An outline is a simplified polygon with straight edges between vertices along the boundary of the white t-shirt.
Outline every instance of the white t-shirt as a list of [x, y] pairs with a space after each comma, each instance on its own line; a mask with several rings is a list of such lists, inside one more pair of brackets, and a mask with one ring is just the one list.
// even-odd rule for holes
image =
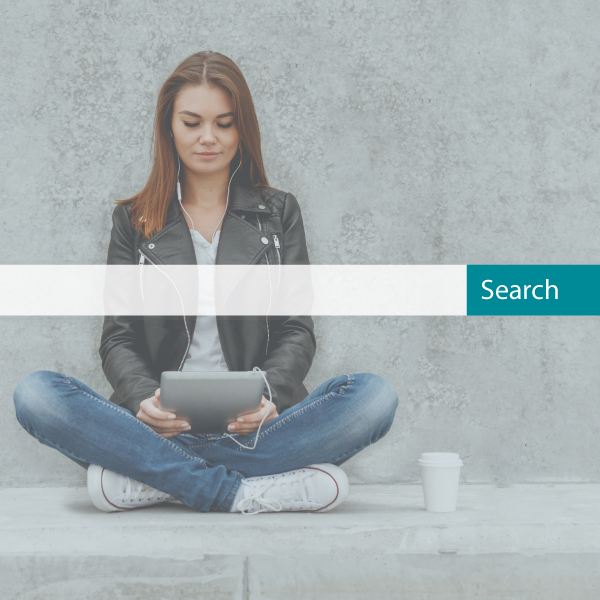
[[[197, 315], [195, 329], [187, 356], [181, 371], [228, 371], [218, 334], [216, 319], [215, 315]], [[220, 230], [216, 232], [212, 245], [197, 230], [190, 230], [194, 244], [195, 253], [198, 265], [214, 265], [220, 236]], [[214, 305], [214, 271], [212, 285], [201, 285], [201, 293], [209, 295], [199, 301], [205, 306]]]

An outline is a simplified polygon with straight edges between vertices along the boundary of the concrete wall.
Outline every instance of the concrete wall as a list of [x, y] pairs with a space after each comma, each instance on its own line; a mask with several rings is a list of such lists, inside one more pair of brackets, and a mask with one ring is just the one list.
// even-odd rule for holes
[[[150, 129], [157, 91], [167, 75], [185, 56], [202, 49], [218, 50], [235, 60], [249, 81], [260, 120], [267, 171], [272, 185], [295, 194], [303, 209], [311, 259], [317, 264], [597, 263], [598, 198], [600, 6], [595, 0], [537, 2], [518, 0], [484, 2], [328, 0], [293, 2], [225, 0], [215, 3], [191, 1], [63, 1], [22, 0], [2, 7], [0, 91], [1, 164], [0, 264], [99, 264], [105, 262], [113, 199], [127, 197], [140, 188], [148, 172]], [[319, 347], [307, 387], [344, 372], [376, 371], [397, 387], [401, 401], [394, 427], [385, 439], [346, 464], [353, 481], [377, 482], [416, 481], [418, 473], [415, 461], [422, 450], [456, 451], [467, 457], [463, 476], [471, 482], [600, 481], [599, 319], [558, 317], [356, 318], [316, 318]], [[5, 485], [79, 484], [84, 472], [65, 458], [31, 439], [15, 420], [11, 393], [21, 376], [41, 368], [69, 373], [108, 395], [97, 352], [101, 318], [0, 318], [0, 323], [1, 482]]]

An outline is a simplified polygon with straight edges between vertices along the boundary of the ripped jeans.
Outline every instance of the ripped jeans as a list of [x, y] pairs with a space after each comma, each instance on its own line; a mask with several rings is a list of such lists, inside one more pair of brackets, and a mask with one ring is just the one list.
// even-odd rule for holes
[[[373, 373], [358, 373], [337, 376], [322, 383], [303, 400], [263, 426], [255, 450], [243, 449], [230, 438], [219, 434], [182, 434], [166, 439], [139, 420], [130, 411], [107, 400], [77, 379], [54, 371], [40, 370], [25, 376], [15, 389], [14, 396], [17, 418], [23, 428], [41, 443], [59, 451], [85, 468], [90, 464], [96, 464], [165, 492], [198, 511], [229, 511], [243, 478], [278, 473], [317, 463], [331, 463], [339, 465], [386, 434], [391, 426], [398, 403], [398, 396], [393, 386], [385, 379]], [[255, 433], [234, 436], [240, 443], [252, 446]]]

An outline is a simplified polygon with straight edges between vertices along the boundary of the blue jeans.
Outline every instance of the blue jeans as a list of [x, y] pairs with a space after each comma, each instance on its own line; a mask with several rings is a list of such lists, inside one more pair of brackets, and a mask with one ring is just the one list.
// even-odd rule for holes
[[[321, 384], [303, 400], [263, 426], [255, 450], [244, 450], [228, 437], [218, 434], [182, 434], [166, 439], [139, 420], [130, 411], [107, 400], [77, 379], [52, 371], [40, 370], [25, 376], [15, 389], [14, 398], [18, 422], [39, 442], [59, 451], [85, 468], [92, 464], [96, 464], [165, 492], [198, 511], [229, 511], [243, 478], [282, 472], [321, 462], [339, 465], [386, 434], [391, 426], [398, 402], [398, 396], [392, 385], [382, 377], [371, 373], [359, 373], [337, 376]], [[239, 442], [251, 446], [256, 434], [236, 435]]]

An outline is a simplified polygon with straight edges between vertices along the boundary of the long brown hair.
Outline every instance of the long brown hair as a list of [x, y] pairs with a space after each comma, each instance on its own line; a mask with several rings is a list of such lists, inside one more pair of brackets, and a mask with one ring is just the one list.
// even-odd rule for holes
[[[174, 101], [184, 86], [205, 84], [219, 86], [228, 92], [233, 106], [234, 116], [240, 136], [242, 164], [237, 174], [244, 184], [254, 186], [269, 186], [262, 158], [259, 126], [250, 90], [241, 71], [231, 59], [221, 53], [210, 51], [202, 51], [189, 56], [177, 67], [164, 83], [158, 96], [152, 141], [153, 153], [153, 166], [145, 187], [132, 198], [114, 201], [117, 205], [132, 201], [131, 215], [134, 226], [146, 239], [164, 227], [168, 207], [175, 195], [177, 182], [177, 158], [175, 146], [170, 134]], [[239, 148], [232, 162], [237, 165], [240, 154]]]

